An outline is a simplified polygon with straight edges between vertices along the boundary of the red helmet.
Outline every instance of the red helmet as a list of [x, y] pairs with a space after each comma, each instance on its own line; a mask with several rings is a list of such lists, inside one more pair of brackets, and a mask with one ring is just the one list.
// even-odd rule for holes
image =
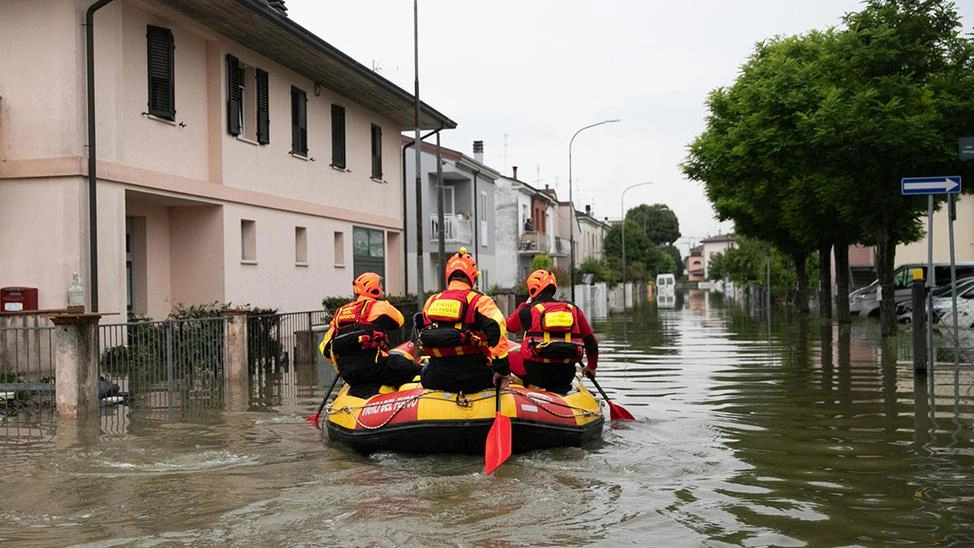
[[468, 280], [471, 286], [473, 286], [479, 274], [477, 264], [473, 257], [468, 253], [466, 247], [461, 247], [457, 253], [449, 258], [445, 270], [445, 277], [448, 284], [452, 275], [458, 272], [464, 275]]
[[549, 271], [540, 269], [534, 271], [527, 277], [526, 284], [528, 289], [529, 297], [533, 299], [547, 287], [550, 286], [557, 288], [556, 277]]
[[373, 272], [365, 272], [357, 277], [352, 284], [355, 295], [360, 296], [365, 296], [378, 299], [384, 295], [381, 276]]

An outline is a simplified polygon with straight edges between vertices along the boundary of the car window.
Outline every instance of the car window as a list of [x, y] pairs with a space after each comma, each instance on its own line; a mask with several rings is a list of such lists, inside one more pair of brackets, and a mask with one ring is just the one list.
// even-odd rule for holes
[[902, 289], [911, 287], [913, 279], [912, 270], [916, 267], [910, 267], [906, 268], [903, 268], [894, 273], [893, 283], [894, 289]]

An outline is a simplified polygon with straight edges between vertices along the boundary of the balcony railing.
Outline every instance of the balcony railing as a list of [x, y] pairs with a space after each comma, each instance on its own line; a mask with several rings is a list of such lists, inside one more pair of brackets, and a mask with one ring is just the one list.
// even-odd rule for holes
[[[449, 243], [468, 244], [472, 242], [472, 222], [468, 217], [455, 214], [444, 214], [444, 242]], [[431, 238], [431, 242], [439, 242], [439, 223], [437, 215], [430, 215]]]
[[555, 247], [552, 254], [558, 256], [569, 256], [571, 249], [571, 243], [569, 239], [561, 238], [556, 236]]
[[535, 254], [544, 254], [548, 253], [550, 248], [549, 239], [546, 233], [534, 231], [526, 231], [521, 234], [519, 241], [519, 249], [522, 253]]

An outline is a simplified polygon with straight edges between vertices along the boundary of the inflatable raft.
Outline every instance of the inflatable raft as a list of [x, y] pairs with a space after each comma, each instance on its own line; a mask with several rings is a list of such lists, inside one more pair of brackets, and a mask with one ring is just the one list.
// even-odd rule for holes
[[[495, 391], [490, 389], [470, 394], [461, 394], [425, 389], [417, 383], [408, 383], [397, 390], [387, 387], [380, 393], [365, 399], [351, 396], [346, 384], [327, 408], [325, 423], [329, 439], [347, 445], [357, 452], [368, 454], [377, 451], [396, 451], [416, 453], [483, 453], [488, 432], [495, 418]], [[565, 396], [512, 383], [501, 395], [501, 413], [510, 418], [512, 427], [512, 451], [517, 452], [563, 446], [585, 446], [600, 439], [604, 421], [601, 408], [602, 402], [591, 393], [576, 379], [574, 389]]]

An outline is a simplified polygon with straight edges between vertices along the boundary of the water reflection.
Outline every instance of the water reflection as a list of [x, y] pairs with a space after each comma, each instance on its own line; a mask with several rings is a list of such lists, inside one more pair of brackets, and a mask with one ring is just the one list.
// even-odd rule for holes
[[594, 322], [601, 344], [599, 381], [612, 400], [626, 407], [639, 420], [606, 426], [603, 445], [590, 450], [570, 448], [516, 455], [492, 477], [483, 477], [481, 456], [375, 454], [366, 458], [323, 440], [303, 419], [312, 413], [334, 376], [325, 363], [290, 363], [252, 378], [242, 407], [227, 396], [223, 408], [167, 410], [124, 405], [100, 417], [95, 425], [55, 423], [53, 415], [31, 423], [26, 416], [4, 418], [5, 492], [19, 494], [0, 505], [0, 540], [15, 544], [185, 544], [528, 545], [808, 545], [971, 544], [974, 540], [974, 393], [974, 368], [968, 363], [938, 363], [927, 377], [913, 377], [909, 340], [880, 341], [877, 323], [863, 320], [842, 328], [820, 319], [779, 310], [756, 318], [749, 310], [708, 291], [681, 293], [671, 307], [651, 303], [634, 312]]

